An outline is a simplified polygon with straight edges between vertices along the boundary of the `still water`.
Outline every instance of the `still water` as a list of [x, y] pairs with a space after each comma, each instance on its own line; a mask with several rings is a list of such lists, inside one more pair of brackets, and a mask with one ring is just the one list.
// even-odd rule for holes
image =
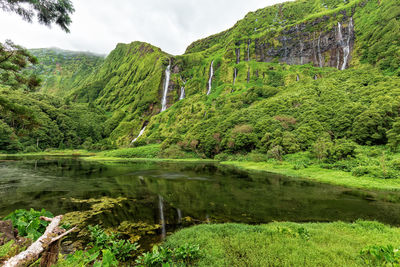
[[[0, 218], [19, 208], [47, 209], [56, 214], [64, 214], [69, 212], [90, 210], [90, 205], [80, 200], [123, 197], [122, 201], [106, 212], [98, 214], [91, 219], [90, 223], [99, 223], [108, 227], [116, 227], [123, 222], [144, 223], [151, 225], [160, 224], [156, 234], [160, 239], [177, 229], [194, 224], [210, 222], [214, 223], [235, 222], [255, 224], [276, 221], [310, 222], [353, 221], [360, 219], [375, 220], [393, 225], [400, 225], [400, 202], [392, 200], [400, 198], [398, 193], [381, 191], [377, 192], [354, 190], [266, 173], [246, 172], [216, 164], [170, 163], [139, 162], [135, 163], [98, 163], [68, 158], [44, 158], [40, 159], [8, 160], [0, 161]], [[384, 200], [389, 194], [391, 201]]]

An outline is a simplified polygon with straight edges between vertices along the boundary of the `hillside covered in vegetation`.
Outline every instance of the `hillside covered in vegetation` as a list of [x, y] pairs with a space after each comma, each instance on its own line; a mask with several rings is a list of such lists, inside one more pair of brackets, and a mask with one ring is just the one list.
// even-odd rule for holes
[[[306, 1], [299, 0], [264, 8], [250, 13], [226, 31], [192, 43], [183, 55], [172, 56], [149, 44], [138, 42], [119, 44], [105, 59], [95, 55], [43, 49], [31, 51], [41, 62], [32, 69], [43, 81], [39, 95], [14, 95], [31, 104], [34, 111], [18, 110], [3, 103], [1, 107], [1, 120], [4, 130], [13, 140], [25, 144], [18, 149], [25, 149], [41, 139], [49, 139], [36, 147], [41, 150], [56, 146], [71, 148], [82, 146], [86, 140], [98, 148], [124, 147], [161, 144], [162, 149], [193, 153], [199, 157], [222, 158], [234, 154], [261, 153], [275, 158], [302, 151], [313, 151], [317, 157], [338, 160], [352, 155], [353, 147], [360, 145], [386, 145], [395, 151], [400, 141], [400, 113], [400, 47], [400, 7], [394, 0]], [[55, 134], [42, 117], [47, 117], [63, 130], [61, 121], [42, 106], [44, 101], [50, 101], [50, 105], [77, 124], [72, 128], [80, 141], [71, 142], [62, 134]], [[77, 109], [69, 107], [80, 107], [88, 121], [77, 120], [70, 112]], [[36, 118], [30, 122], [32, 131], [14, 121], [24, 121], [26, 114]], [[46, 100], [35, 102], [31, 98], [49, 99], [42, 93], [63, 96], [62, 100]], [[2, 147], [4, 151], [17, 151], [16, 146]], [[43, 138], [31, 133], [43, 131]], [[92, 129], [81, 132], [92, 124]], [[5, 87], [1, 94], [8, 94]]]

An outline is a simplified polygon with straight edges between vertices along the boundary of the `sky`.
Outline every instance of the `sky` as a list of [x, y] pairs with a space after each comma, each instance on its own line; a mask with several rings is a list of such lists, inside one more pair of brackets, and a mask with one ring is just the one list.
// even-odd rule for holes
[[35, 48], [56, 47], [68, 50], [81, 51], [88, 51], [100, 54], [107, 54], [114, 49], [117, 43], [129, 43], [133, 41], [141, 41], [150, 43], [173, 55], [183, 54], [187, 46], [194, 41], [225, 30], [231, 27], [249, 12], [271, 5], [282, 2], [282, 0], [153, 0], [73, 0], [75, 12], [72, 16], [71, 33], [65, 33], [58, 26], [54, 25], [50, 28], [36, 23], [28, 23], [24, 21], [17, 15], [0, 10], [0, 42], [9, 39], [27, 48]]

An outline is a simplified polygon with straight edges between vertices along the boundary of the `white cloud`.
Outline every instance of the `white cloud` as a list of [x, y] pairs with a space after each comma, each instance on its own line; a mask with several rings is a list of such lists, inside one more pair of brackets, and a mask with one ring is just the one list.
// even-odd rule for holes
[[119, 43], [127, 43], [138, 40], [147, 42], [159, 47], [165, 51], [175, 55], [184, 53], [187, 46], [195, 40], [214, 34], [232, 27], [238, 20], [243, 18], [248, 12], [284, 1], [280, 0], [151, 0], [117, 0], [113, 1], [105, 0], [74, 0], [75, 12], [72, 17], [73, 22], [70, 27], [71, 34], [64, 33], [58, 26], [53, 26], [51, 29], [36, 22], [31, 24], [24, 21], [19, 16], [0, 10], [0, 25], [6, 25], [0, 28], [0, 42], [9, 39], [28, 48], [51, 47], [57, 47], [70, 50], [89, 51], [104, 54], [108, 53]]

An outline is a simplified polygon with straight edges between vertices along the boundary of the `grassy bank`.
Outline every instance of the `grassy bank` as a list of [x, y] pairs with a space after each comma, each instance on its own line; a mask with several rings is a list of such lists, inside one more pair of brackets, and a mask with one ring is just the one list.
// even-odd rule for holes
[[[177, 247], [189, 243], [199, 245], [202, 256], [198, 262], [198, 266], [365, 266], [369, 264], [376, 266], [384, 264], [369, 254], [375, 253], [381, 256], [389, 256], [398, 262], [400, 256], [389, 247], [388, 252], [379, 252], [380, 249], [385, 250], [387, 245], [393, 245], [396, 249], [400, 244], [400, 229], [390, 227], [374, 222], [359, 221], [351, 224], [339, 222], [331, 223], [307, 223], [303, 224], [291, 223], [273, 223], [255, 226], [236, 224], [212, 225], [201, 225], [179, 231], [168, 238], [165, 245], [171, 247]], [[369, 246], [383, 246], [375, 248], [368, 249]]]
[[96, 154], [95, 152], [91, 152], [86, 150], [79, 149], [77, 150], [72, 149], [68, 150], [48, 150], [41, 152], [26, 153], [6, 154], [0, 154], [0, 158], [15, 157], [30, 157], [39, 156], [37, 157], [44, 156], [64, 156], [68, 157], [69, 156], [74, 157], [83, 156], [87, 157], [91, 156], [95, 156]]
[[302, 169], [296, 169], [294, 164], [287, 162], [249, 162], [225, 161], [220, 164], [233, 166], [243, 170], [256, 171], [263, 171], [275, 173], [293, 177], [299, 177], [312, 180], [314, 181], [353, 188], [366, 189], [393, 190], [400, 190], [400, 179], [381, 179], [367, 176], [359, 177], [353, 176], [352, 173], [339, 170], [335, 170], [322, 168], [317, 165], [312, 165]]

